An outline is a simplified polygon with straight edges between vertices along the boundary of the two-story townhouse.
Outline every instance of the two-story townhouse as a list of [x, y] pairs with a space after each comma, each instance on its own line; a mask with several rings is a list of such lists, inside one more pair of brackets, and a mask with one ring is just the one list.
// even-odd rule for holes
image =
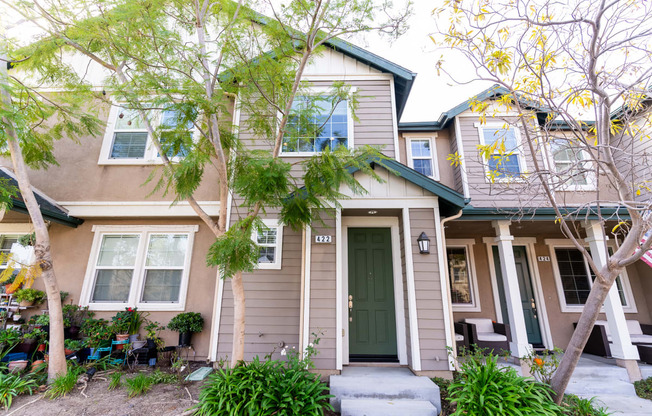
[[[570, 212], [578, 210], [576, 223], [582, 231], [586, 245], [592, 253], [605, 252], [600, 247], [615, 247], [600, 225], [594, 204], [599, 192], [601, 200], [617, 200], [605, 180], [597, 189], [597, 180], [588, 173], [572, 167], [587, 163], [588, 158], [559, 142], [535, 155], [523, 143], [523, 133], [516, 123], [510, 124], [510, 111], [495, 105], [497, 111], [488, 111], [487, 123], [480, 123], [479, 114], [471, 111], [472, 100], [492, 102], [508, 92], [498, 87], [492, 87], [446, 112], [435, 122], [399, 124], [401, 149], [406, 149], [400, 161], [462, 193], [470, 202], [454, 220], [446, 223], [444, 246], [440, 249], [446, 252], [448, 288], [450, 294], [453, 322], [479, 318], [510, 324], [511, 336], [510, 351], [517, 357], [525, 355], [530, 348], [566, 348], [592, 284], [592, 272], [581, 254], [564, 235], [553, 211], [540, 189], [512, 179], [507, 187], [503, 181], [509, 173], [514, 178], [532, 171], [533, 157], [538, 157], [541, 165], [558, 172], [571, 172], [566, 184], [554, 190], [556, 201]], [[652, 322], [652, 279], [652, 270], [642, 261], [637, 261], [621, 274], [604, 305], [604, 312], [599, 319], [608, 321], [613, 340], [611, 354], [629, 369], [638, 357], [636, 347], [632, 346], [625, 320], [637, 320], [644, 325]], [[481, 154], [479, 146], [490, 144], [503, 138], [508, 151], [514, 150], [501, 168]], [[617, 223], [615, 208], [606, 206], [601, 211], [603, 217], [612, 219], [605, 228], [609, 229]], [[505, 176], [491, 179], [491, 170], [504, 169]], [[455, 152], [462, 162], [454, 165], [446, 158]], [[621, 220], [628, 217], [622, 211], [617, 212]], [[528, 108], [538, 113], [545, 113], [544, 109]]]
[[[298, 147], [284, 146], [282, 157], [290, 161], [309, 156], [331, 142], [352, 147], [368, 144], [380, 147], [388, 160], [368, 160], [385, 182], [379, 183], [360, 171], [353, 174], [369, 193], [361, 196], [345, 189], [347, 197], [322, 223], [298, 233], [278, 223], [275, 211], [266, 213], [267, 232], [254, 236], [261, 249], [259, 269], [244, 277], [247, 305], [245, 348], [247, 359], [286, 347], [304, 349], [315, 332], [321, 338], [315, 363], [318, 371], [331, 375], [356, 362], [389, 362], [407, 366], [419, 374], [444, 375], [452, 369], [446, 347], [455, 347], [454, 321], [477, 316], [511, 324], [512, 354], [522, 357], [530, 347], [565, 347], [592, 280], [586, 264], [563, 238], [544, 199], [536, 195], [525, 199], [517, 188], [494, 193], [476, 144], [487, 143], [505, 124], [497, 119], [480, 125], [468, 101], [443, 114], [437, 122], [398, 124], [416, 74], [346, 42], [336, 41], [306, 69], [305, 77], [317, 95], [338, 80], [354, 86], [360, 100], [355, 119], [344, 104], [327, 119], [324, 137], [309, 137]], [[70, 301], [88, 306], [103, 318], [129, 306], [148, 311], [152, 320], [165, 323], [179, 311], [199, 311], [206, 319], [204, 331], [193, 338], [194, 358], [216, 361], [231, 354], [233, 303], [228, 281], [220, 280], [216, 269], [205, 266], [205, 254], [215, 237], [185, 203], [175, 204], [141, 185], [159, 162], [137, 120], [115, 105], [101, 113], [108, 125], [104, 136], [83, 138], [83, 146], [61, 142], [55, 150], [60, 166], [31, 173], [34, 186], [40, 190], [41, 207], [49, 220], [54, 261], [61, 289], [70, 293]], [[627, 268], [604, 310], [610, 322], [616, 319], [614, 338], [624, 358], [635, 358], [619, 326], [626, 317], [650, 324], [651, 291], [648, 267], [640, 262]], [[32, 231], [27, 217], [18, 202], [0, 223], [4, 249], [9, 249], [18, 236]], [[216, 180], [208, 174], [196, 195], [211, 216], [218, 216]], [[605, 236], [589, 214], [586, 228], [588, 245], [604, 244]], [[268, 144], [243, 129], [238, 136], [247, 146], [264, 147]], [[532, 157], [525, 151], [512, 160], [509, 169], [523, 171]], [[537, 209], [519, 220], [510, 215], [521, 206]], [[456, 151], [461, 157], [461, 165], [453, 167], [446, 157]], [[504, 136], [518, 142], [520, 133], [511, 127]], [[498, 95], [490, 89], [477, 97], [486, 101]], [[229, 206], [232, 222], [239, 202], [236, 196]], [[176, 345], [176, 334], [165, 332], [166, 343]], [[233, 110], [234, 125], [247, 115]]]

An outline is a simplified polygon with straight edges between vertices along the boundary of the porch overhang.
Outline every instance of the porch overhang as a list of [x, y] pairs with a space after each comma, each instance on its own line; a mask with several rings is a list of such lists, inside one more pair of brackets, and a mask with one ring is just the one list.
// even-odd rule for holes
[[[468, 205], [462, 209], [462, 216], [457, 220], [476, 221], [505, 220], [507, 219], [525, 221], [556, 221], [557, 215], [554, 209], [550, 207], [542, 207], [538, 208], [530, 207], [512, 207], [498, 208], [476, 207]], [[625, 207], [585, 207], [560, 207], [561, 214], [568, 218], [576, 220], [596, 220], [600, 219], [613, 220], [627, 220], [631, 219], [629, 213]]]

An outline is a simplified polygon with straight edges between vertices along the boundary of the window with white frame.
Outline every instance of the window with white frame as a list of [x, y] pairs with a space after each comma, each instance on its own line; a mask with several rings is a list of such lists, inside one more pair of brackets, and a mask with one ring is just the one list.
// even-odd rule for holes
[[[584, 255], [577, 249], [573, 247], [556, 247], [554, 250], [559, 281], [558, 282], [564, 303], [565, 307], [581, 307], [585, 304], [591, 289], [593, 281], [596, 277], [589, 265]], [[631, 308], [630, 294], [625, 289], [623, 282], [623, 277], [621, 274], [616, 280], [616, 285], [623, 308]]]
[[436, 150], [434, 140], [430, 138], [407, 138], [408, 158], [408, 163], [411, 168], [424, 175], [437, 180], [438, 178], [438, 167], [436, 163]]
[[473, 240], [447, 240], [446, 245], [446, 249], [448, 272], [451, 294], [451, 298], [453, 309], [457, 311], [479, 311], [480, 309], [477, 287], [477, 281], [475, 277], [475, 269], [473, 265], [473, 254], [472, 250]]
[[573, 145], [566, 140], [557, 139], [550, 142], [550, 148], [555, 171], [559, 174], [564, 185], [569, 185], [578, 187], [582, 187], [590, 185], [590, 177], [588, 157], [585, 151]]
[[258, 269], [281, 269], [282, 239], [283, 227], [279, 225], [276, 221], [264, 220], [264, 228], [263, 228], [254, 232], [252, 237], [259, 247]]
[[518, 128], [503, 123], [497, 124], [477, 125], [480, 131], [482, 143], [486, 146], [493, 146], [495, 143], [495, 151], [490, 154], [486, 161], [487, 169], [488, 173], [498, 179], [518, 177], [524, 173], [525, 169], [525, 165], [520, 148], [520, 133]]
[[[12, 247], [14, 243], [17, 243], [20, 236], [18, 235], [10, 235], [2, 234], [0, 237], [0, 252], [6, 255], [12, 252]], [[7, 268], [7, 262], [3, 261], [0, 265], [0, 271], [1, 271]]]
[[94, 310], [119, 310], [125, 307], [136, 306], [145, 310], [182, 310], [185, 306], [185, 296], [187, 289], [189, 269], [193, 237], [197, 226], [179, 226], [166, 229], [146, 226], [124, 227], [106, 226], [97, 228], [86, 277], [82, 291], [82, 300]]
[[282, 154], [289, 155], [313, 154], [328, 149], [333, 150], [340, 146], [351, 147], [352, 143], [352, 125], [346, 99], [333, 104], [330, 98], [322, 96], [297, 96], [292, 105], [292, 114], [288, 121], [285, 132], [282, 149]]
[[[117, 104], [111, 107], [105, 136], [100, 158], [100, 163], [107, 164], [136, 164], [160, 162], [160, 157], [147, 130], [145, 123], [137, 110], [123, 108]], [[149, 110], [153, 127], [159, 129], [160, 135], [160, 142], [168, 157], [175, 160], [186, 156], [196, 133], [195, 127], [190, 118], [195, 117], [176, 110], [167, 110], [159, 111]]]

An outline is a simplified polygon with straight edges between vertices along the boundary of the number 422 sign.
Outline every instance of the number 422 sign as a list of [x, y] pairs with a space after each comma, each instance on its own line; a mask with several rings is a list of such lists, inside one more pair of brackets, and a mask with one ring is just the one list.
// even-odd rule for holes
[[315, 235], [315, 243], [332, 243], [332, 236], [330, 235]]

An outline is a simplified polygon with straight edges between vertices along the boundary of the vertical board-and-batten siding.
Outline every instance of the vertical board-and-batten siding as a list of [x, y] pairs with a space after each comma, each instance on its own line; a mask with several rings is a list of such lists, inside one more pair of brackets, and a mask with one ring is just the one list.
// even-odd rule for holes
[[399, 221], [400, 254], [401, 260], [401, 268], [403, 287], [404, 309], [406, 336], [406, 354], [409, 367], [413, 367], [411, 343], [411, 335], [409, 321], [409, 306], [407, 286], [407, 274], [405, 264], [405, 243], [403, 221]]
[[[341, 243], [335, 239], [334, 243], [328, 244], [315, 244], [313, 236], [311, 243], [311, 264], [310, 307], [309, 322], [310, 340], [313, 341], [312, 333], [316, 333], [320, 339], [317, 349], [318, 353], [313, 359], [316, 369], [331, 370], [336, 368], [336, 263], [336, 251]], [[335, 219], [324, 214], [325, 226], [320, 224], [315, 226], [313, 230], [313, 235], [335, 235]]]
[[[413, 256], [414, 276], [419, 334], [419, 342], [421, 353], [421, 367], [422, 371], [443, 370], [448, 370], [448, 353], [446, 347], [446, 340], [440, 276], [436, 238], [437, 233], [434, 214], [434, 210], [429, 208], [411, 208], [409, 212], [412, 241], [411, 244]], [[416, 238], [424, 231], [431, 239], [430, 254], [420, 254]]]
[[[476, 126], [479, 121], [478, 114], [467, 112], [459, 116], [460, 131], [462, 139], [464, 156], [471, 200], [474, 207], [536, 207], [548, 204], [547, 200], [543, 193], [534, 184], [512, 183], [508, 185], [497, 181], [493, 185], [488, 181], [485, 169], [485, 163], [480, 155], [478, 147], [481, 143], [479, 130]], [[534, 168], [534, 162], [530, 151], [525, 142], [525, 136], [521, 131], [521, 152], [525, 157], [526, 170], [532, 172]], [[487, 117], [487, 124], [496, 123], [506, 123], [503, 119]]]
[[[454, 189], [458, 192], [463, 194], [464, 190], [463, 186], [463, 182], [461, 168], [462, 170], [462, 164], [458, 165], [452, 165], [454, 180]], [[458, 147], [456, 134], [454, 129], [449, 129], [450, 133], [450, 154], [458, 154], [458, 156], [462, 156], [460, 155]]]

